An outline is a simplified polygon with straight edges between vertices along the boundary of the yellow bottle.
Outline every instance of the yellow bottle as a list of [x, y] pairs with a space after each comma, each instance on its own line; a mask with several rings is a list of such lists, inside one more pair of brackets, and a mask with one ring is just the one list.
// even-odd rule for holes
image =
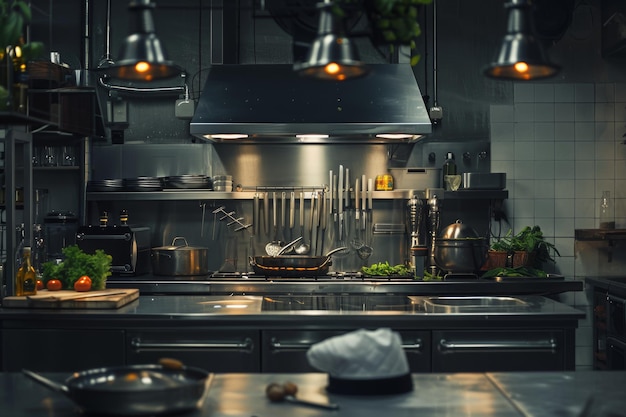
[[18, 296], [35, 295], [37, 292], [36, 285], [37, 279], [37, 275], [35, 270], [31, 263], [31, 247], [23, 247], [23, 253], [22, 264], [16, 273], [15, 288], [15, 295]]

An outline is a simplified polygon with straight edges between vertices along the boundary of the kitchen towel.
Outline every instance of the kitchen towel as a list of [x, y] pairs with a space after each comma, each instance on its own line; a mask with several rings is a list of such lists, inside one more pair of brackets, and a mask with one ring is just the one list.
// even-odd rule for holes
[[339, 336], [333, 337], [312, 345], [307, 352], [307, 358], [310, 365], [319, 370], [328, 373], [333, 377], [351, 379], [374, 379], [396, 377], [409, 373], [409, 368], [405, 353], [403, 349], [400, 335], [388, 328], [380, 328], [376, 330], [366, 330], [362, 329]]

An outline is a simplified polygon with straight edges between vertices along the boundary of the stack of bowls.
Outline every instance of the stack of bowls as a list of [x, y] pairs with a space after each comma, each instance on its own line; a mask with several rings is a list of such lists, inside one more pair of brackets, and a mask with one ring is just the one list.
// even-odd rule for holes
[[213, 177], [213, 187], [214, 191], [233, 192], [233, 180], [231, 175], [218, 175]]

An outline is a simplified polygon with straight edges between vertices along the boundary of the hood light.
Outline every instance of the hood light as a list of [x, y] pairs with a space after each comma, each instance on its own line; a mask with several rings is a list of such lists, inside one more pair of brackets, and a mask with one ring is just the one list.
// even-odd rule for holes
[[249, 135], [245, 134], [206, 134], [208, 135], [203, 135], [206, 139], [213, 140], [211, 139], [226, 140], [231, 140], [244, 139], [249, 137]]
[[422, 135], [417, 135], [398, 133], [396, 134], [377, 134], [376, 137], [383, 139], [397, 140], [414, 139], [418, 139], [422, 137]]
[[323, 139], [328, 139], [330, 135], [322, 134], [298, 134], [297, 133], [296, 138], [298, 138], [300, 142], [316, 142]]

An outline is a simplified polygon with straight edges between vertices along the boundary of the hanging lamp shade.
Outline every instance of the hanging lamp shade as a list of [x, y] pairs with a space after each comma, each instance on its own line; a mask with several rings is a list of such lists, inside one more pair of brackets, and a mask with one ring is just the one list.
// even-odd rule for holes
[[320, 10], [320, 16], [317, 36], [312, 43], [309, 50], [305, 61], [294, 65], [294, 70], [303, 76], [334, 81], [342, 81], [364, 76], [369, 73], [369, 69], [364, 63], [360, 61], [356, 47], [346, 34], [344, 18], [336, 15], [332, 12], [330, 3], [321, 3], [317, 5]]
[[553, 77], [560, 71], [560, 67], [550, 62], [541, 43], [535, 38], [532, 20], [532, 5], [530, 0], [510, 0], [504, 6], [508, 12], [507, 32], [494, 61], [483, 71], [486, 76], [497, 79], [506, 79], [523, 81]]
[[156, 34], [152, 14], [153, 5], [150, 0], [132, 0], [129, 5], [131, 33], [122, 44], [118, 58], [112, 65], [101, 67], [99, 71], [113, 78], [134, 81], [142, 81], [146, 82], [178, 76], [183, 70], [168, 59], [165, 49]]

